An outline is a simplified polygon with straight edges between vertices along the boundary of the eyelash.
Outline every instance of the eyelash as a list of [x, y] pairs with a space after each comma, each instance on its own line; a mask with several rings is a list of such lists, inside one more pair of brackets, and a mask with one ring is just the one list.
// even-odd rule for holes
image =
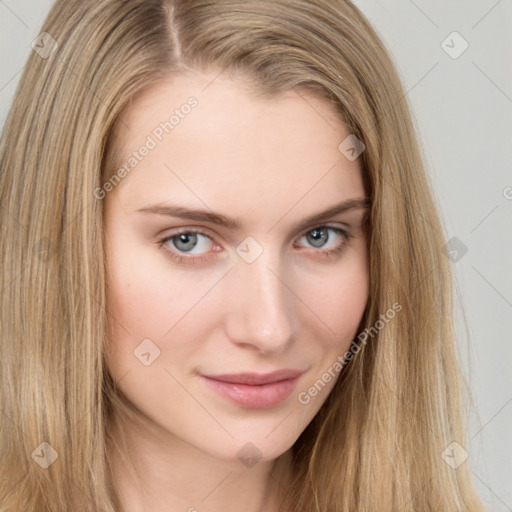
[[[162, 239], [158, 240], [158, 248], [166, 247], [163, 249], [168, 252], [173, 259], [179, 263], [201, 263], [207, 261], [211, 257], [206, 255], [200, 256], [186, 256], [180, 255], [166, 245], [165, 243], [182, 234], [200, 234], [211, 240], [213, 242], [212, 238], [200, 228], [189, 229], [191, 228], [184, 228]], [[353, 238], [353, 235], [344, 229], [335, 226], [327, 225], [322, 225], [305, 231], [299, 238], [301, 238], [306, 234], [316, 230], [328, 229], [333, 231], [337, 234], [342, 236], [342, 242], [332, 249], [326, 250], [314, 250], [314, 254], [319, 257], [332, 259], [340, 255], [349, 244], [350, 240]]]

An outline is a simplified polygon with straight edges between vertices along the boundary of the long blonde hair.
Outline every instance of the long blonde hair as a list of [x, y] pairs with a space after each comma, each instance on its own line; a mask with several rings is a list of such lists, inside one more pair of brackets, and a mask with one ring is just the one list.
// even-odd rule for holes
[[470, 392], [457, 363], [452, 311], [450, 262], [444, 253], [445, 238], [433, 200], [402, 85], [383, 43], [358, 8], [344, 0], [95, 0], [57, 0], [44, 23], [42, 44], [29, 57], [8, 116], [0, 144], [1, 263], [0, 454], [0, 508], [1, 512], [119, 511], [107, 455], [110, 411], [122, 403], [104, 362], [107, 321], [102, 202], [92, 194], [115, 172], [115, 151], [109, 151], [110, 136], [120, 113], [133, 97], [167, 75], [186, 69], [218, 69], [250, 77], [259, 93], [271, 96], [290, 89], [312, 91], [334, 104], [352, 133], [365, 144], [361, 159], [371, 205], [368, 218], [371, 292], [360, 330], [370, 329], [393, 304], [400, 303], [401, 311], [365, 343], [343, 371], [327, 401], [293, 446], [295, 475], [283, 501], [283, 510], [344, 512], [397, 511], [483, 511], [483, 507], [471, 484], [467, 462], [455, 468], [444, 462], [442, 454], [452, 441], [466, 447], [465, 425]]

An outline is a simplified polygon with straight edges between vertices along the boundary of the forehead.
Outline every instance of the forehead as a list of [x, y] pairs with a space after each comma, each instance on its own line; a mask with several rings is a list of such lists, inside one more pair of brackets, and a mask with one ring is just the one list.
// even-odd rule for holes
[[291, 90], [274, 97], [257, 97], [245, 82], [214, 75], [178, 75], [145, 91], [126, 108], [116, 128], [114, 146], [122, 150], [121, 164], [129, 170], [113, 192], [130, 211], [140, 208], [151, 202], [177, 201], [184, 205], [228, 211], [239, 217], [265, 217], [267, 222], [274, 222], [288, 210], [295, 208], [316, 211], [326, 203], [335, 203], [348, 198], [365, 196], [359, 159], [350, 162], [337, 147], [351, 133], [340, 119], [334, 104], [304, 91]]

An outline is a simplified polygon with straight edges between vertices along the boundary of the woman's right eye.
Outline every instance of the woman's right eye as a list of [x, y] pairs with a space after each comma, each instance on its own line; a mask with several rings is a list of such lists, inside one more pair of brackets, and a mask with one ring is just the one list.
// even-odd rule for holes
[[[184, 256], [181, 254], [197, 254], [197, 252], [191, 252], [198, 247], [201, 254], [207, 254], [206, 246], [213, 243], [212, 239], [200, 230], [186, 229], [188, 230], [182, 230], [164, 238], [159, 241], [159, 246], [164, 246], [174, 259], [181, 263], [187, 261], [192, 263], [200, 261], [204, 261], [209, 257], [205, 256]], [[202, 248], [205, 252], [201, 253]]]

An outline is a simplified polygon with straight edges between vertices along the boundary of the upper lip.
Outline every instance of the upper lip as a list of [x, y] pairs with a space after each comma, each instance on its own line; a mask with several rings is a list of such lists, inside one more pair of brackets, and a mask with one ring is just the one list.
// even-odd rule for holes
[[269, 384], [285, 380], [293, 379], [304, 373], [305, 371], [289, 369], [282, 369], [267, 373], [249, 373], [229, 374], [207, 375], [202, 375], [205, 377], [210, 379], [228, 383], [251, 385], [260, 385]]

